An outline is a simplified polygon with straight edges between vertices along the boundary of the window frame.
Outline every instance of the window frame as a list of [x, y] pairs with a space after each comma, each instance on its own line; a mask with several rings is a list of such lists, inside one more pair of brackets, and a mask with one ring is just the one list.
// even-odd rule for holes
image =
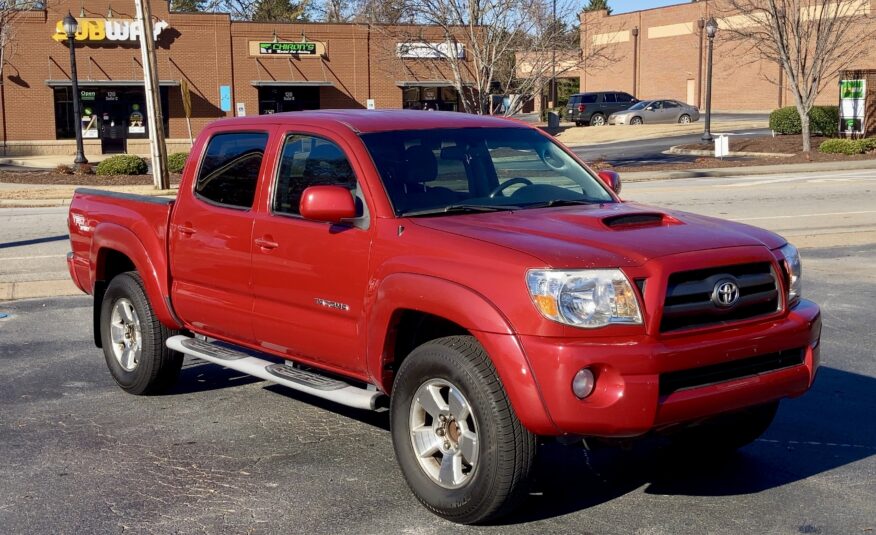
[[275, 210], [275, 201], [278, 190], [280, 166], [282, 166], [284, 149], [289, 138], [293, 136], [301, 136], [314, 138], [331, 143], [337, 147], [347, 160], [354, 178], [359, 192], [358, 196], [363, 206], [362, 214], [351, 221], [352, 226], [363, 230], [369, 228], [371, 211], [368, 205], [367, 196], [364, 191], [363, 183], [353, 164], [354, 159], [350, 157], [350, 152], [344, 148], [339, 141], [322, 134], [297, 130], [285, 130], [276, 132], [279, 138], [270, 187], [267, 193], [267, 215], [315, 223], [319, 222], [304, 218], [300, 213], [279, 212]]
[[[197, 171], [192, 181], [192, 196], [195, 200], [214, 207], [243, 212], [253, 212], [258, 202], [258, 195], [261, 178], [263, 174], [265, 161], [270, 143], [271, 131], [262, 129], [254, 130], [220, 130], [211, 134], [209, 138], [203, 146], [196, 169]], [[232, 135], [234, 134], [264, 134], [266, 137], [265, 146], [263, 150], [262, 160], [256, 180], [256, 185], [251, 205], [247, 207], [226, 204], [212, 200], [202, 195], [197, 191], [197, 187], [203, 167], [203, 163], [209, 150], [210, 144], [216, 137], [224, 135]]]

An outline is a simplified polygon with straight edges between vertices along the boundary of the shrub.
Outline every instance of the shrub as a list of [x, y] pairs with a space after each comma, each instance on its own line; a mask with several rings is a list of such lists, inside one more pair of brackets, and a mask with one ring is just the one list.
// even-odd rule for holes
[[97, 165], [96, 169], [97, 175], [138, 175], [145, 174], [148, 169], [146, 161], [141, 157], [134, 155], [129, 155], [124, 154], [110, 157], [102, 161]]
[[77, 164], [73, 169], [74, 174], [79, 175], [91, 175], [95, 173], [95, 166], [90, 163], [84, 163], [82, 164]]
[[174, 173], [182, 173], [182, 172], [189, 153], [179, 152], [177, 153], [173, 153], [168, 156], [168, 168], [169, 172]]
[[865, 153], [876, 149], [876, 138], [868, 138], [866, 139], [830, 139], [823, 142], [819, 147], [819, 151], [823, 153], [835, 154], [856, 155]]
[[[811, 132], [833, 137], [838, 131], [838, 106], [815, 106], [810, 111], [809, 115]], [[799, 135], [802, 131], [802, 127], [796, 107], [792, 106], [775, 110], [770, 114], [769, 127], [777, 133], [787, 135]]]

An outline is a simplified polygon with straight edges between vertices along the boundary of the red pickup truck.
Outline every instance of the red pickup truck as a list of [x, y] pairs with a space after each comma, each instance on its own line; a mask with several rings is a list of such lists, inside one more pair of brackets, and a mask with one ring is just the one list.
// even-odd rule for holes
[[617, 174], [593, 172], [570, 151], [539, 130], [514, 121], [455, 113], [357, 110], [304, 112], [217, 121], [203, 130], [193, 147], [175, 200], [78, 189], [70, 208], [70, 273], [79, 288], [94, 296], [94, 334], [114, 380], [133, 394], [157, 394], [175, 382], [184, 353], [349, 406], [389, 412], [392, 439], [402, 473], [418, 499], [433, 512], [459, 523], [483, 522], [507, 513], [525, 493], [536, 450], [536, 437], [630, 438], [657, 432], [694, 451], [733, 450], [757, 438], [769, 426], [781, 398], [800, 395], [812, 385], [819, 362], [820, 310], [801, 296], [801, 262], [796, 249], [774, 233], [741, 224], [620, 201]]

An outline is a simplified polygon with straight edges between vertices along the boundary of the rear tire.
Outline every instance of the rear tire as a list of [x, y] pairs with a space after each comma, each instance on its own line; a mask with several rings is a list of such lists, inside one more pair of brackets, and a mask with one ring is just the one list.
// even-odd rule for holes
[[584, 124], [583, 122], [579, 121], [575, 121], [575, 125], [578, 127], [582, 127]]
[[779, 407], [779, 401], [774, 401], [736, 412], [717, 416], [697, 425], [676, 432], [672, 437], [673, 446], [684, 452], [701, 457], [716, 454], [725, 454], [730, 453], [754, 441], [762, 435], [770, 426]]
[[604, 126], [606, 123], [606, 119], [604, 115], [600, 113], [596, 113], [591, 116], [590, 123], [591, 126]]
[[176, 382], [183, 360], [183, 355], [167, 348], [164, 342], [176, 333], [162, 324], [157, 318], [146, 294], [140, 275], [134, 271], [118, 275], [112, 279], [105, 293], [101, 307], [100, 327], [102, 344], [107, 365], [113, 378], [120, 387], [131, 394], [142, 395], [163, 392]]
[[464, 524], [483, 523], [506, 515], [525, 496], [536, 452], [536, 437], [523, 427], [513, 411], [502, 384], [486, 352], [472, 336], [453, 336], [430, 341], [416, 348], [402, 363], [395, 378], [391, 401], [390, 418], [393, 443], [401, 470], [410, 488], [421, 503], [432, 512], [451, 521]]

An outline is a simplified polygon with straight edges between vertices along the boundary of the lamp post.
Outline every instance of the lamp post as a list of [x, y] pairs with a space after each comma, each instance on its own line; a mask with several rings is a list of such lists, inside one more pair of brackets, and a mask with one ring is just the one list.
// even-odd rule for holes
[[712, 83], [713, 57], [713, 49], [714, 39], [718, 29], [717, 21], [712, 17], [705, 23], [705, 29], [708, 40], [707, 67], [707, 81], [705, 103], [706, 108], [705, 119], [705, 127], [702, 141], [709, 142], [714, 139], [710, 131], [711, 123], [711, 105]]
[[638, 93], [637, 89], [638, 57], [638, 43], [639, 29], [636, 25], [631, 31], [632, 36], [634, 41], [633, 46], [634, 46], [633, 53], [633, 96], [636, 97]]
[[68, 10], [68, 14], [64, 18], [62, 23], [68, 40], [70, 52], [71, 72], [72, 95], [74, 118], [74, 128], [76, 139], [76, 153], [74, 161], [75, 165], [89, 163], [84, 155], [80, 106], [80, 96], [77, 73], [74, 41], [78, 28], [78, 22]]

